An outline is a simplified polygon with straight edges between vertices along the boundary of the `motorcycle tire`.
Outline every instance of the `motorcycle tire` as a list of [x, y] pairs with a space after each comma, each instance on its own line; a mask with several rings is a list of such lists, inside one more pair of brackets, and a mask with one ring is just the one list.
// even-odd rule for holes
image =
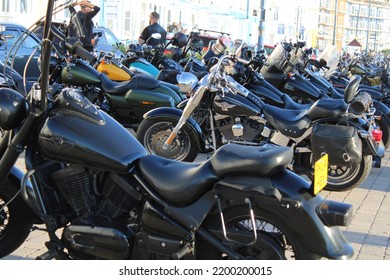
[[136, 136], [138, 140], [146, 149], [148, 153], [179, 161], [192, 162], [195, 160], [199, 153], [199, 148], [198, 143], [194, 134], [188, 126], [184, 125], [175, 139], [169, 147], [165, 149], [163, 145], [178, 121], [177, 119], [169, 117], [162, 117], [154, 119], [144, 119], [140, 124], [137, 130]]
[[[23, 244], [31, 232], [32, 224], [24, 220], [22, 214], [17, 212], [21, 209], [20, 204], [20, 196], [13, 199], [14, 195], [7, 191], [7, 186], [0, 188], [0, 259], [10, 254]], [[8, 205], [3, 208], [8, 202], [10, 202]]]
[[[269, 211], [263, 208], [253, 207], [255, 221], [257, 226], [257, 240], [254, 245], [250, 246], [243, 245], [235, 246], [234, 250], [241, 255], [248, 259], [257, 260], [281, 260], [317, 259], [321, 258], [305, 246], [303, 241], [294, 233], [290, 230], [289, 221], [283, 220], [277, 217]], [[230, 229], [248, 231], [253, 231], [249, 210], [247, 204], [226, 209], [223, 213], [226, 229]], [[196, 239], [196, 259], [226, 259], [227, 256], [200, 238]], [[221, 227], [221, 218], [218, 213], [217, 215], [208, 217], [202, 226], [204, 228], [212, 228]]]
[[[363, 156], [361, 162], [357, 165], [353, 167], [339, 166], [330, 166], [328, 174], [328, 183], [324, 189], [330, 191], [338, 191], [338, 192], [350, 190], [358, 186], [368, 177], [370, 172], [372, 168], [372, 161], [373, 159], [371, 155]], [[313, 174], [308, 174], [309, 179], [313, 181]], [[309, 157], [305, 157], [305, 161], [309, 162], [309, 160], [311, 165], [311, 161]]]

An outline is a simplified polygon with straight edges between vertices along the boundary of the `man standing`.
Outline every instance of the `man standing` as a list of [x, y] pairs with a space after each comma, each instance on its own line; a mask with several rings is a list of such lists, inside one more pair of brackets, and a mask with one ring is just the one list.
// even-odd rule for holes
[[[93, 35], [93, 27], [94, 25], [92, 19], [100, 10], [100, 8], [89, 1], [84, 0], [84, 1], [75, 2], [69, 9], [71, 13], [71, 27], [68, 36], [71, 37], [79, 37], [83, 44], [83, 47], [89, 51], [93, 51], [93, 41], [92, 43]], [[78, 6], [76, 5], [80, 6], [80, 11], [76, 12], [74, 6]]]
[[[139, 44], [143, 45], [141, 44], [147, 43], [147, 44], [152, 46], [156, 46], [159, 44], [165, 44], [166, 37], [167, 33], [165, 29], [158, 23], [159, 19], [159, 14], [156, 12], [152, 12], [149, 17], [149, 26], [145, 27], [138, 39]], [[151, 38], [151, 35], [155, 33], [157, 33], [161, 34], [161, 39], [157, 40], [158, 39]]]

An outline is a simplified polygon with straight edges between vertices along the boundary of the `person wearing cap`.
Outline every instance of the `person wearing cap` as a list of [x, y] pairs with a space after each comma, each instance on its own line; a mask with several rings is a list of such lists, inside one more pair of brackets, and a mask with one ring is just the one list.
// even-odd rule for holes
[[[100, 7], [93, 4], [89, 1], [79, 1], [72, 4], [69, 8], [71, 15], [71, 26], [68, 36], [71, 37], [78, 37], [81, 41], [83, 43], [83, 47], [89, 51], [93, 51], [93, 28], [94, 24], [92, 18], [100, 11]], [[80, 6], [80, 10], [77, 12], [74, 6]]]
[[[158, 23], [159, 19], [159, 14], [156, 12], [152, 12], [149, 17], [149, 25], [143, 29], [138, 39], [139, 44], [145, 44], [145, 43], [152, 46], [156, 46], [160, 44], [164, 44], [165, 42], [167, 33], [165, 29]], [[150, 36], [155, 33], [157, 33], [161, 34], [161, 39], [155, 39]]]

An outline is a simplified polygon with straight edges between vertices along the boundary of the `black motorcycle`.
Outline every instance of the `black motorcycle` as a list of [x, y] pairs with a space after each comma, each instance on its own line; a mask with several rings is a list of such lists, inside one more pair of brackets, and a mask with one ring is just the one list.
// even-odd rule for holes
[[[9, 88], [0, 88], [0, 128], [6, 132], [0, 143], [0, 257], [10, 254], [23, 243], [29, 234], [33, 224], [44, 224], [50, 240], [44, 244], [49, 249], [38, 259], [275, 259], [310, 259], [322, 257], [334, 259], [345, 259], [351, 257], [353, 250], [344, 237], [338, 226], [345, 226], [351, 219], [351, 205], [325, 200], [317, 193], [324, 183], [320, 180], [320, 186], [313, 186], [296, 174], [285, 169], [291, 161], [293, 154], [290, 148], [277, 146], [249, 147], [231, 144], [221, 148], [207, 161], [195, 163], [184, 163], [149, 154], [126, 129], [107, 114], [94, 106], [77, 88], [67, 88], [48, 94], [49, 61], [52, 44], [49, 37], [54, 0], [49, 0], [45, 22], [40, 83], [34, 85], [27, 97]], [[25, 150], [26, 174], [15, 167], [15, 162]], [[69, 46], [69, 50], [87, 58], [88, 54], [80, 45]], [[63, 232], [59, 238], [56, 233], [60, 228]]]
[[[316, 100], [324, 98], [343, 99], [345, 87], [341, 89], [333, 86], [333, 84], [317, 73], [323, 68], [327, 68], [327, 60], [322, 60], [318, 61], [311, 59], [307, 59], [307, 53], [303, 48], [306, 42], [300, 42], [294, 45], [290, 43], [283, 42], [278, 44], [274, 51], [269, 58], [266, 65], [260, 69], [262, 75], [268, 83], [272, 84], [276, 88], [287, 94], [295, 101], [302, 104], [313, 104]], [[387, 149], [390, 145], [390, 110], [386, 104], [383, 94], [378, 94], [377, 92], [368, 90], [358, 85], [358, 91], [366, 92], [370, 94], [373, 104], [374, 109], [373, 113], [376, 119], [376, 123], [383, 132], [383, 141]], [[345, 86], [349, 83], [349, 79], [345, 81]], [[313, 71], [312, 66], [319, 71]], [[337, 51], [332, 52], [337, 56]]]
[[375, 129], [375, 117], [365, 114], [370, 105], [370, 96], [364, 95], [355, 96], [356, 88], [360, 81], [358, 77], [351, 81], [345, 93], [345, 99], [320, 99], [307, 109], [287, 109], [266, 104], [255, 94], [251, 92], [227, 74], [233, 70], [237, 57], [228, 55], [221, 58], [213, 71], [202, 79], [189, 100], [182, 103], [183, 110], [167, 108], [157, 108], [147, 113], [137, 132], [137, 137], [150, 153], [182, 161], [193, 161], [201, 150], [210, 142], [215, 149], [226, 143], [235, 143], [258, 146], [265, 142], [294, 147], [295, 157], [291, 167], [296, 172], [307, 175], [312, 179], [313, 171], [312, 166], [322, 153], [329, 153], [329, 177], [326, 189], [340, 191], [354, 188], [367, 177], [372, 167], [373, 159], [377, 160], [380, 167], [380, 160], [384, 155], [384, 148], [379, 133]]

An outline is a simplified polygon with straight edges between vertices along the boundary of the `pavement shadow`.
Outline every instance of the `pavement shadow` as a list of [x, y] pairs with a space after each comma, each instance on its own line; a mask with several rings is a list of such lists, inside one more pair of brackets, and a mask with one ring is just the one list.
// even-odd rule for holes
[[390, 240], [389, 236], [384, 236], [373, 234], [361, 233], [363, 232], [349, 231], [348, 230], [344, 232], [344, 233], [347, 240], [352, 243], [368, 245], [380, 247], [387, 247], [390, 241]]
[[[368, 178], [363, 183], [358, 186], [359, 188], [364, 189], [379, 191], [388, 192], [390, 191], [390, 184], [389, 186], [390, 178], [390, 167], [386, 166], [382, 166], [379, 171], [378, 169], [377, 171], [373, 169], [372, 174], [370, 174]], [[377, 178], [380, 178], [380, 181], [377, 180]]]

